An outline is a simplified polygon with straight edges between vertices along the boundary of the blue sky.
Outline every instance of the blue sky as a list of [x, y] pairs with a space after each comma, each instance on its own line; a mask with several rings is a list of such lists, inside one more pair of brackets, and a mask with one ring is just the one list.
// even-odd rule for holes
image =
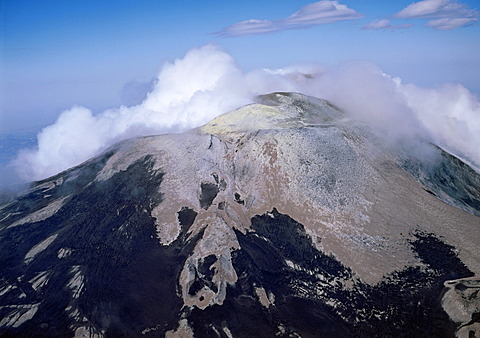
[[[421, 7], [406, 9], [413, 1], [348, 0], [339, 2], [325, 1], [323, 5], [335, 3], [338, 7], [332, 17], [322, 18], [324, 9], [312, 8], [313, 1], [280, 0], [274, 1], [234, 1], [84, 0], [0, 0], [1, 71], [0, 132], [42, 126], [52, 123], [62, 111], [74, 105], [83, 105], [99, 113], [105, 108], [131, 104], [145, 91], [164, 63], [183, 56], [189, 49], [213, 42], [232, 55], [243, 71], [266, 67], [281, 67], [296, 63], [313, 62], [334, 65], [350, 60], [366, 60], [374, 63], [387, 73], [420, 85], [434, 86], [446, 82], [461, 83], [476, 94], [480, 93], [480, 26], [478, 22], [479, 1], [465, 1], [434, 0], [422, 1], [431, 11], [423, 12]], [[270, 28], [268, 33], [256, 32], [256, 21], [252, 30], [231, 30], [247, 20], [260, 20]]]

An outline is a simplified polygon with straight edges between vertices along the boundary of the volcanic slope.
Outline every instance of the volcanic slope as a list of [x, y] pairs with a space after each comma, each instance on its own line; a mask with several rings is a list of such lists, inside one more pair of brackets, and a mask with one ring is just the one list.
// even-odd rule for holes
[[259, 97], [258, 102], [221, 116], [202, 127], [185, 133], [145, 137], [121, 142], [90, 161], [45, 180], [33, 183], [29, 190], [0, 208], [0, 335], [72, 336], [263, 337], [287, 336], [318, 337], [361, 336], [465, 336], [480, 334], [480, 286], [478, 276], [480, 269], [480, 175], [453, 156], [432, 145], [424, 144], [433, 159], [427, 164], [385, 145], [381, 138], [326, 101], [293, 93], [275, 93]]

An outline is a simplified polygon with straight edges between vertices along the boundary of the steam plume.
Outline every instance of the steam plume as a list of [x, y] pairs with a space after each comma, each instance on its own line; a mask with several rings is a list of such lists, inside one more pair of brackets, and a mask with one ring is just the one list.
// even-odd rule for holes
[[218, 115], [253, 101], [256, 95], [276, 91], [294, 91], [331, 100], [356, 118], [372, 124], [394, 139], [401, 137], [419, 137], [428, 138], [452, 152], [468, 160], [476, 167], [480, 167], [480, 104], [478, 98], [461, 85], [445, 85], [439, 88], [423, 88], [410, 84], [403, 84], [400, 79], [388, 76], [374, 65], [362, 63], [344, 65], [334, 69], [328, 69], [318, 64], [295, 66], [282, 69], [260, 69], [245, 74], [241, 71], [232, 57], [216, 45], [208, 45], [188, 51], [184, 57], [164, 66], [158, 76], [153, 89], [139, 105], [108, 110], [96, 115], [85, 107], [75, 106], [61, 114], [55, 123], [43, 129], [38, 135], [38, 144], [36, 148], [22, 150], [13, 163], [19, 175], [26, 180], [42, 179], [89, 159], [117, 141], [130, 137], [158, 133], [177, 132], [201, 125]]

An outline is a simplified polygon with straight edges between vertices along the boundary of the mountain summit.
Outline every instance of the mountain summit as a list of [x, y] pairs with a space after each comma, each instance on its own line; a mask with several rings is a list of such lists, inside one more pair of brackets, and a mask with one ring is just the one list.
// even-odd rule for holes
[[187, 133], [152, 136], [123, 141], [92, 160], [43, 181], [33, 183], [31, 189], [0, 208], [0, 336], [36, 335], [41, 336], [164, 336], [171, 337], [380, 336], [441, 336], [479, 334], [480, 290], [480, 250], [480, 175], [459, 159], [430, 144], [424, 145], [434, 160], [426, 162], [390, 146], [366, 126], [355, 121], [328, 101], [293, 93], [274, 93], [259, 97], [257, 103], [240, 108]]

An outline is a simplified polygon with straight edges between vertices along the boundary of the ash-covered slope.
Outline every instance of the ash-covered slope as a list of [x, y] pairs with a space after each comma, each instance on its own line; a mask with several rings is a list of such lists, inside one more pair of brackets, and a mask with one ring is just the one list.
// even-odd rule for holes
[[29, 191], [0, 209], [0, 335], [77, 336], [176, 336], [219, 337], [320, 336], [452, 336], [478, 331], [480, 306], [477, 277], [480, 270], [480, 176], [461, 161], [432, 146], [440, 158], [433, 166], [399, 155], [385, 147], [381, 140], [326, 101], [291, 93], [276, 93], [261, 97], [258, 104], [250, 105], [219, 117], [203, 127], [183, 134], [146, 137], [122, 142], [89, 162], [34, 185]]

